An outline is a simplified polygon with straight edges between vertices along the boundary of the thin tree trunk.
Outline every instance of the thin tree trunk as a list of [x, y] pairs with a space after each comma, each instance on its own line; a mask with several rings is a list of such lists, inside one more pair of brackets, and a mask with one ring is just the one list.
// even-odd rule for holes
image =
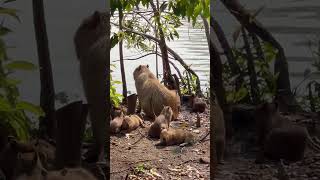
[[178, 75], [183, 86], [187, 86], [186, 85], [183, 78], [181, 73], [179, 69], [177, 67], [173, 62], [169, 61], [169, 62], [174, 68], [178, 74]]
[[[127, 88], [125, 72], [124, 66], [123, 53], [123, 41], [124, 40], [120, 39], [119, 44], [119, 48], [120, 62], [121, 74], [122, 80], [123, 94], [122, 92], [123, 96], [123, 100], [124, 102], [122, 103], [126, 103], [127, 101]], [[123, 17], [123, 12], [122, 8], [119, 8], [119, 30], [122, 31], [123, 27], [122, 29]]]
[[46, 27], [43, 0], [33, 0], [33, 17], [34, 23], [35, 33], [37, 44], [38, 57], [40, 76], [41, 89], [40, 96], [40, 105], [45, 113], [45, 117], [40, 119], [40, 128], [41, 136], [46, 136], [50, 138], [54, 138], [55, 134], [56, 125], [55, 116], [55, 106], [54, 95], [55, 97], [54, 87], [50, 57]]
[[246, 52], [247, 66], [248, 74], [250, 78], [250, 83], [252, 99], [253, 104], [258, 104], [259, 102], [257, 82], [257, 77], [254, 64], [254, 59], [248, 39], [248, 37], [244, 28], [242, 28], [242, 32], [243, 36], [245, 50]]
[[[224, 109], [225, 103], [226, 105], [225, 94], [225, 90], [223, 85], [222, 72], [222, 64], [219, 53], [214, 43], [213, 42], [213, 37], [211, 36], [209, 41], [210, 45], [209, 50], [210, 48], [210, 62], [212, 65], [210, 69], [210, 75], [211, 83], [210, 87], [214, 87], [213, 88], [216, 94], [216, 97], [221, 108]], [[211, 16], [210, 21], [210, 25], [212, 29], [213, 27], [213, 23], [212, 19], [213, 19]], [[211, 98], [213, 98], [212, 95]]]
[[238, 76], [238, 78], [236, 80], [236, 90], [238, 90], [241, 86], [244, 80], [244, 75], [236, 61], [236, 59], [229, 44], [225, 35], [219, 23], [214, 19], [213, 20], [213, 29], [220, 43], [221, 47], [222, 48], [227, 59], [228, 63], [230, 67], [232, 76]]
[[167, 46], [166, 44], [165, 37], [162, 27], [162, 24], [160, 20], [160, 14], [159, 10], [155, 5], [153, 1], [150, 1], [150, 4], [152, 8], [154, 13], [155, 21], [157, 23], [159, 38], [160, 38], [159, 47], [162, 55], [163, 65], [163, 75], [164, 83], [169, 89], [173, 89], [175, 86], [174, 80], [171, 74], [171, 72], [169, 62]]
[[281, 46], [277, 40], [273, 37], [271, 33], [267, 31], [265, 27], [260, 23], [256, 20], [252, 20], [251, 14], [247, 11], [245, 9], [237, 0], [220, 0], [229, 11], [248, 31], [257, 35], [264, 41], [269, 42], [274, 47], [278, 50], [275, 63], [275, 73], [279, 73], [279, 76], [277, 80], [277, 94], [285, 98], [284, 102], [286, 106], [292, 106], [297, 107], [299, 110], [300, 108], [292, 92], [291, 93], [291, 88], [289, 76], [288, 65], [283, 48]]
[[110, 3], [108, 0], [106, 3], [107, 16], [106, 19], [107, 42], [106, 40], [107, 45], [106, 48], [106, 53], [107, 65], [106, 72], [105, 77], [106, 75], [106, 98], [105, 98], [107, 106], [105, 114], [106, 113], [107, 114], [106, 127], [106, 135], [105, 133], [106, 139], [106, 146], [105, 150], [107, 166], [105, 174], [106, 178], [106, 179], [110, 179], [110, 135], [110, 131], [108, 131], [110, 128], [110, 124], [109, 122], [111, 121], [110, 116], [111, 103], [110, 98], [110, 71], [110, 52], [111, 48], [110, 33], [111, 29], [110, 20]]
[[202, 15], [201, 16], [202, 20], [203, 20], [205, 32], [207, 40], [208, 45], [208, 49], [210, 45], [209, 40], [210, 42], [210, 31], [208, 22], [206, 18]]

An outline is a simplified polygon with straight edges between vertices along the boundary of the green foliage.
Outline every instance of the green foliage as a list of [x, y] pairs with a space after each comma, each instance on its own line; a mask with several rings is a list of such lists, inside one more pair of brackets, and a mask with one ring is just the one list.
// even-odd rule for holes
[[311, 105], [315, 106], [313, 107], [316, 112], [320, 111], [320, 80], [319, 76], [320, 72], [320, 39], [317, 43], [318, 46], [317, 49], [312, 51], [312, 52], [314, 56], [314, 61], [312, 65], [315, 69], [313, 72], [309, 71], [309, 72], [305, 74], [305, 78], [304, 79], [295, 89], [297, 89], [302, 83], [304, 81], [308, 79], [315, 79], [306, 84], [306, 87], [305, 87], [312, 96], [310, 96], [310, 94], [304, 94], [300, 95], [297, 99], [300, 104], [304, 110], [309, 111], [313, 110], [312, 109]]
[[196, 76], [190, 73], [185, 70], [186, 71], [183, 71], [182, 75], [183, 81], [187, 84], [183, 85], [184, 84], [180, 83], [180, 88], [182, 96], [183, 95], [190, 94], [189, 92], [188, 85], [187, 85], [190, 80], [190, 84], [191, 94], [195, 94], [196, 92], [197, 83], [196, 82], [197, 79]]
[[[273, 74], [270, 70], [269, 66], [275, 59], [277, 52], [277, 50], [268, 43], [262, 42], [262, 49], [265, 56], [264, 59], [256, 58], [254, 62], [255, 64], [255, 68], [257, 75], [258, 86], [259, 92], [260, 101], [267, 101], [275, 95], [277, 89], [276, 82], [279, 74]], [[233, 51], [237, 62], [240, 67], [240, 70], [245, 73], [244, 81], [240, 88], [236, 91], [236, 81], [239, 75], [233, 76], [231, 75], [231, 71], [228, 63], [223, 64], [223, 78], [225, 85], [226, 89], [227, 103], [236, 103], [241, 102], [251, 96], [250, 87], [250, 79], [248, 75], [247, 69], [247, 65], [246, 54], [240, 50], [234, 47]]]
[[93, 134], [91, 126], [87, 128], [86, 127], [84, 134], [83, 140], [86, 142], [92, 142], [93, 140]]
[[[121, 82], [119, 81], [114, 80], [113, 81], [112, 76], [110, 76], [110, 96], [111, 104], [115, 107], [119, 107], [120, 104], [123, 98], [124, 97], [120, 94], [116, 92], [116, 88], [115, 85], [117, 84], [121, 84]], [[111, 67], [115, 68], [115, 65], [111, 65]], [[111, 71], [112, 73], [112, 70]]]
[[[17, 138], [23, 141], [27, 140], [30, 136], [31, 124], [30, 119], [26, 116], [25, 111], [29, 112], [39, 117], [44, 115], [44, 113], [40, 107], [28, 102], [21, 100], [17, 86], [20, 82], [20, 81], [9, 76], [16, 70], [34, 70], [36, 67], [32, 64], [28, 62], [24, 61], [15, 61], [8, 58], [6, 49], [7, 49], [6, 45], [4, 41], [4, 36], [11, 32], [13, 32], [2, 24], [0, 28], [0, 120], [0, 126], [8, 129], [10, 134], [17, 136]], [[4, 16], [8, 15], [18, 20], [20, 18], [16, 15], [17, 10], [8, 8], [0, 7], [0, 15]], [[6, 2], [10, 2], [13, 0], [5, 1]]]
[[187, 17], [188, 21], [192, 20], [192, 22], [193, 26], [194, 26], [199, 15], [201, 15], [206, 18], [209, 18], [210, 16], [210, 0], [170, 0], [168, 6], [169, 10], [173, 10], [173, 13], [178, 16], [183, 17]]
[[234, 104], [241, 101], [243, 99], [248, 96], [248, 92], [249, 93], [247, 89], [243, 84], [242, 87], [237, 90], [233, 89], [230, 91], [228, 91], [226, 99], [228, 103]]
[[[192, 20], [193, 27], [195, 26], [197, 18], [201, 15], [206, 18], [209, 18], [210, 14], [210, 0], [175, 0], [165, 1], [159, 4], [159, 12], [160, 16], [154, 16], [154, 14], [149, 12], [150, 0], [135, 0], [131, 1], [119, 0], [111, 0], [111, 11], [112, 15], [116, 11], [122, 10], [124, 13], [128, 13], [127, 18], [124, 18], [123, 22], [123, 26], [128, 29], [130, 29], [143, 34], [154, 35], [154, 37], [158, 37], [159, 29], [161, 28], [165, 36], [168, 41], [174, 40], [180, 36], [176, 29], [182, 25], [181, 21], [181, 17], [183, 18], [187, 17], [189, 21]], [[147, 52], [155, 51], [155, 47], [153, 43], [147, 37], [139, 35], [132, 33], [122, 32], [118, 32], [113, 35], [112, 40], [112, 47], [122, 39], [125, 41], [128, 48], [135, 48], [140, 49]], [[161, 27], [157, 22], [160, 18]], [[133, 10], [140, 12], [138, 13], [133, 13], [132, 14]], [[139, 10], [135, 8], [139, 6]], [[157, 31], [153, 28], [156, 27]]]
[[146, 165], [142, 163], [141, 163], [137, 165], [134, 169], [135, 174], [144, 173], [146, 170], [146, 166], [145, 168]]

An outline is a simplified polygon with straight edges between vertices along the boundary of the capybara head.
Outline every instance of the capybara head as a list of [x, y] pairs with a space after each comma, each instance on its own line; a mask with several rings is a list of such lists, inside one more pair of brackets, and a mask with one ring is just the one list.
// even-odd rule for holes
[[169, 106], [164, 106], [164, 107], [161, 112], [161, 114], [163, 114], [167, 120], [171, 121], [172, 119], [173, 112], [171, 107]]
[[140, 65], [134, 70], [133, 74], [134, 78], [134, 80], [137, 80], [137, 77], [141, 74], [145, 72], [150, 72], [149, 67], [149, 65]]
[[94, 13], [83, 21], [80, 26], [76, 32], [74, 37], [74, 41], [76, 49], [77, 57], [80, 58], [81, 56], [82, 51], [91, 47], [93, 43], [100, 39], [102, 37], [106, 37], [107, 33], [106, 29], [107, 25], [107, 16], [109, 16], [109, 14], [96, 11]]
[[170, 135], [169, 130], [165, 128], [165, 129], [162, 130], [160, 134], [160, 142], [165, 143], [163, 144], [167, 144], [168, 141], [170, 141]]

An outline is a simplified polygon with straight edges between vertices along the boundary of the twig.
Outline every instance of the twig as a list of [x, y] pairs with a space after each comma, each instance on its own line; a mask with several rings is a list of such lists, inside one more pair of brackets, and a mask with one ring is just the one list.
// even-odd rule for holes
[[180, 166], [189, 162], [192, 162], [197, 160], [195, 159], [190, 159], [185, 161], [184, 161], [178, 164], [177, 166]]
[[203, 138], [202, 136], [202, 138], [198, 141], [200, 142], [204, 141], [204, 140], [210, 133], [210, 129]]
[[140, 141], [144, 138], [150, 139], [148, 137], [140, 132], [140, 130], [138, 130], [138, 131], [141, 136], [139, 139], [129, 146], [131, 147], [138, 143]]

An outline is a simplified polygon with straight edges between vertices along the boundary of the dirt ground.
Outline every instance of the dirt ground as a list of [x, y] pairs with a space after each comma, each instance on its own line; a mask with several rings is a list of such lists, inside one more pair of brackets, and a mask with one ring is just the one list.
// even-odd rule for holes
[[[110, 153], [111, 167], [110, 171], [112, 180], [123, 179], [146, 179], [150, 180], [157, 179], [173, 180], [186, 179], [194, 179], [205, 180], [210, 179], [210, 166], [209, 162], [210, 152], [210, 136], [208, 136], [202, 141], [191, 146], [180, 147], [179, 145], [175, 146], [159, 147], [154, 145], [160, 141], [146, 137], [148, 128], [152, 123], [146, 120], [146, 128], [139, 128], [129, 134], [119, 134], [111, 137]], [[196, 121], [197, 117], [195, 113], [190, 113], [190, 109], [182, 105], [182, 109], [177, 120], [170, 123], [171, 128], [182, 128], [192, 132], [197, 139], [202, 139], [209, 131], [209, 111], [207, 110], [203, 113], [200, 114], [201, 120], [201, 127], [197, 128], [196, 125]]]
[[218, 166], [217, 174], [215, 176], [215, 180], [278, 180], [320, 180], [320, 153], [316, 153], [308, 149], [305, 153], [305, 158], [301, 161], [293, 163], [283, 162], [283, 163], [272, 161], [268, 161], [263, 164], [256, 164], [254, 163], [257, 150], [255, 147], [254, 142], [252, 138], [249, 138], [255, 136], [250, 132], [246, 132], [248, 136], [244, 137], [242, 133], [242, 135], [238, 135], [228, 142], [228, 151], [227, 156], [224, 164]]

